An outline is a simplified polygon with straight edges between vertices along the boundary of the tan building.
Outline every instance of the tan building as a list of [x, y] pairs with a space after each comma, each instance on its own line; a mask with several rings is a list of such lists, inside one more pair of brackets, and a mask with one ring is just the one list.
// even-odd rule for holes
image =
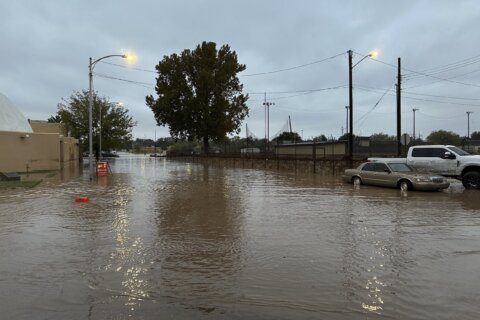
[[70, 137], [66, 137], [63, 129], [60, 124], [53, 123], [49, 123], [45, 121], [27, 121], [24, 116], [11, 102], [6, 96], [0, 94], [0, 172], [27, 172], [45, 170], [59, 170], [66, 166], [74, 165], [78, 165], [79, 161], [79, 147], [78, 140]]

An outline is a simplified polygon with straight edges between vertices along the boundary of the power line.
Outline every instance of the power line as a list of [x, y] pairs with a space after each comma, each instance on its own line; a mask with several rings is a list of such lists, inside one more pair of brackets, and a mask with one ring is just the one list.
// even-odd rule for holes
[[333, 56], [323, 59], [304, 64], [292, 67], [275, 70], [266, 72], [263, 72], [251, 74], [239, 75], [241, 77], [247, 77], [265, 75], [283, 72], [306, 67], [309, 66], [327, 61], [343, 55], [346, 53], [342, 52]]
[[466, 98], [462, 97], [446, 96], [438, 95], [424, 94], [412, 92], [404, 91], [402, 91], [403, 94], [407, 94], [423, 96], [432, 97], [449, 99], [460, 100], [479, 101], [480, 101], [480, 98]]
[[[480, 106], [480, 105], [477, 105], [469, 103], [463, 103], [447, 101], [443, 101], [431, 99], [426, 99], [411, 97], [403, 95], [402, 97], [405, 99], [415, 100], [416, 101], [421, 101], [437, 103], [442, 104], [456, 105], [469, 106]], [[373, 92], [380, 92], [378, 91], [382, 89], [376, 88], [371, 88], [359, 86], [355, 87], [357, 88], [364, 91]], [[475, 99], [461, 98], [457, 97], [457, 98], [452, 97], [452, 99], [463, 99], [467, 100], [476, 101], [480, 100], [480, 99]], [[426, 94], [423, 96], [431, 96], [435, 97], [437, 96], [430, 95], [426, 95]], [[390, 94], [386, 94], [390, 96], [395, 96], [394, 94]], [[422, 94], [416, 94], [419, 95], [424, 95]], [[441, 97], [443, 96], [439, 96], [437, 97]], [[406, 92], [401, 92], [404, 93]]]
[[157, 71], [144, 69], [140, 68], [139, 68], [128, 66], [123, 65], [109, 62], [104, 61], [100, 61], [100, 63], [102, 63], [118, 67], [130, 69], [138, 71], [146, 72], [151, 73], [157, 73]]
[[298, 94], [305, 93], [312, 93], [329, 90], [333, 90], [341, 88], [346, 88], [346, 85], [341, 85], [337, 86], [324, 88], [314, 89], [293, 90], [289, 91], [273, 91], [253, 92], [247, 92], [247, 94], [252, 95], [263, 95], [266, 93], [270, 95], [271, 94], [289, 94], [300, 93]]
[[104, 74], [98, 73], [94, 73], [94, 75], [98, 77], [110, 79], [114, 80], [121, 81], [134, 84], [145, 87], [150, 89], [154, 89], [155, 87], [153, 84], [149, 83], [136, 81], [125, 79], [115, 77]]
[[[444, 66], [434, 67], [427, 69], [421, 71], [421, 72], [431, 74], [436, 74], [445, 72], [465, 67], [480, 62], [480, 55], [478, 55], [473, 57], [462, 60], [445, 65]], [[419, 76], [414, 74], [410, 75], [411, 74], [405, 74], [404, 76], [409, 79], [412, 79]]]

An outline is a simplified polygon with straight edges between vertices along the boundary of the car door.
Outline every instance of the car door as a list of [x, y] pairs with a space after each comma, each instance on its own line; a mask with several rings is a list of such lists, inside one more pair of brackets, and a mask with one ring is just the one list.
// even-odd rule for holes
[[375, 180], [375, 173], [374, 168], [375, 164], [374, 162], [371, 162], [367, 163], [362, 167], [360, 175], [363, 183], [369, 185], [373, 184]]
[[[457, 164], [457, 160], [455, 154], [448, 149], [443, 147], [431, 147], [429, 148], [420, 148], [413, 150], [412, 155], [413, 160], [412, 165], [413, 166], [420, 171], [426, 171], [435, 172], [441, 174], [445, 174], [454, 173], [456, 169]], [[449, 154], [448, 158], [446, 153]]]
[[388, 187], [392, 186], [391, 177], [391, 173], [388, 167], [385, 163], [375, 163], [374, 169], [375, 171], [375, 184], [379, 186], [383, 186]]

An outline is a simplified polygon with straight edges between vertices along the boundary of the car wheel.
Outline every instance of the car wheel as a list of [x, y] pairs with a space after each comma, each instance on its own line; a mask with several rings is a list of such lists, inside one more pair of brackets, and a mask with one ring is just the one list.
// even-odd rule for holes
[[410, 182], [406, 180], [402, 180], [401, 182], [400, 180], [399, 186], [401, 191], [407, 191], [412, 189], [411, 183]]
[[362, 184], [361, 178], [357, 176], [355, 177], [353, 177], [352, 181], [354, 186], [358, 186]]
[[472, 171], [467, 173], [462, 177], [462, 182], [463, 186], [467, 189], [480, 189], [480, 173], [476, 171]]

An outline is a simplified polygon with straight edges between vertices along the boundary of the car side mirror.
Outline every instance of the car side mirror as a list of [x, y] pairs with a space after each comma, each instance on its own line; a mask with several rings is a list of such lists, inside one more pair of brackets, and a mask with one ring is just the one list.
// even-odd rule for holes
[[446, 151], [444, 155], [444, 159], [454, 159], [456, 158], [455, 155], [450, 152]]
[[388, 169], [384, 169], [384, 172], [389, 173], [390, 173], [392, 172]]

